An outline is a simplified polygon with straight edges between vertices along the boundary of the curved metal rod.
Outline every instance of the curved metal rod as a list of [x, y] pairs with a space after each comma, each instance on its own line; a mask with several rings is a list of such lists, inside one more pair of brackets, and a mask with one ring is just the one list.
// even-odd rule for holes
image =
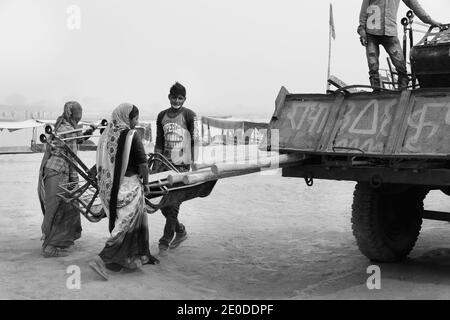
[[61, 141], [68, 141], [80, 139], [87, 138], [97, 137], [101, 137], [101, 135], [81, 135], [83, 136], [79, 136], [67, 138], [62, 138]]
[[379, 87], [375, 87], [368, 85], [351, 85], [343, 87], [342, 87], [334, 91], [334, 93], [344, 93], [344, 91], [346, 91], [350, 89], [359, 88], [366, 88], [383, 91], [390, 92], [398, 92], [398, 90], [393, 90]]
[[172, 170], [178, 173], [179, 173], [179, 170], [175, 168], [175, 167], [165, 156], [160, 153], [150, 153], [149, 156], [148, 164], [149, 168], [150, 168], [152, 164], [156, 161], [158, 161], [165, 165], [169, 170]]
[[333, 146], [332, 148], [333, 152], [337, 152], [334, 150], [338, 149], [337, 150], [341, 149], [342, 150], [353, 151], [357, 151], [363, 153], [361, 154], [365, 154], [366, 153], [362, 150], [358, 148], [350, 147], [337, 147]]
[[[79, 129], [75, 129], [62, 132], [55, 133], [55, 135], [59, 136], [72, 133], [81, 132], [87, 129], [83, 128], [77, 128]], [[99, 126], [94, 129], [104, 129], [108, 126]], [[92, 126], [91, 128], [93, 128]]]
[[[78, 132], [85, 130], [87, 130], [84, 128], [79, 128], [62, 132], [57, 132], [59, 133], [54, 132], [54, 125], [50, 124], [47, 124], [44, 129], [47, 134], [54, 134], [59, 136], [60, 135]], [[90, 126], [92, 129], [92, 125], [95, 125], [95, 129], [93, 130], [97, 129], [101, 130], [106, 128], [109, 122], [105, 119], [103, 119], [96, 124], [91, 123], [91, 124], [84, 123], [86, 124], [81, 124], [81, 126]]]

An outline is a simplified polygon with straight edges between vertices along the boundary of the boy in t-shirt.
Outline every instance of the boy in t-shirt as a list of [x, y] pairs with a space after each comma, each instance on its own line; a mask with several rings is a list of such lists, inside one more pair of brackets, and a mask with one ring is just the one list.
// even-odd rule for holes
[[[193, 111], [183, 106], [186, 99], [186, 90], [184, 86], [177, 82], [171, 88], [168, 96], [171, 107], [159, 113], [157, 119], [156, 125], [157, 129], [155, 149], [155, 153], [161, 153], [181, 172], [188, 172], [197, 155], [198, 139], [197, 120], [196, 115]], [[181, 202], [167, 207], [162, 208], [161, 211], [166, 218], [166, 222], [163, 235], [159, 242], [159, 252], [160, 256], [166, 255], [169, 248], [173, 249], [177, 247], [187, 238], [187, 234], [185, 226], [177, 220]]]

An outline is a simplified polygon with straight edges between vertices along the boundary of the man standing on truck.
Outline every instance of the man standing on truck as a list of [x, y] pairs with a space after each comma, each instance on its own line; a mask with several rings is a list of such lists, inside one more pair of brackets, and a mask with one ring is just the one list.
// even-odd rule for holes
[[[398, 77], [398, 89], [402, 90], [407, 88], [409, 80], [407, 73], [406, 62], [397, 34], [397, 16], [400, 0], [363, 0], [360, 14], [358, 30], [360, 37], [361, 44], [366, 48], [366, 52], [369, 69], [369, 77], [371, 86], [378, 90], [381, 86], [379, 71], [379, 46], [383, 45], [397, 71]], [[424, 23], [439, 27], [441, 23], [437, 22], [430, 17], [419, 4], [417, 0], [402, 0]]]

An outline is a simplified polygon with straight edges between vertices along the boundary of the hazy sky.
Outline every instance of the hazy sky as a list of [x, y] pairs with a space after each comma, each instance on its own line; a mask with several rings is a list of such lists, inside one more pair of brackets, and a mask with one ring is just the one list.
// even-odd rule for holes
[[[72, 97], [82, 102], [86, 111], [101, 110], [128, 101], [156, 112], [167, 105], [167, 96], [170, 85], [177, 80], [187, 87], [188, 100], [186, 105], [203, 114], [220, 114], [272, 113], [277, 90], [284, 84], [291, 93], [324, 92], [327, 71], [329, 0], [306, 1], [302, 0], [141, 0], [0, 0], [0, 105], [12, 94], [22, 94], [28, 103], [44, 102], [51, 109], [62, 107], [62, 102]], [[337, 37], [333, 44], [332, 73], [349, 83], [368, 83], [367, 67], [364, 48], [360, 46], [356, 31], [361, 0], [333, 0], [334, 16]], [[450, 23], [450, 0], [420, 0], [421, 5], [437, 20]], [[68, 16], [67, 9], [70, 5], [77, 5], [81, 11], [80, 29], [71, 30], [67, 25]], [[399, 20], [407, 11], [403, 3], [399, 11]]]

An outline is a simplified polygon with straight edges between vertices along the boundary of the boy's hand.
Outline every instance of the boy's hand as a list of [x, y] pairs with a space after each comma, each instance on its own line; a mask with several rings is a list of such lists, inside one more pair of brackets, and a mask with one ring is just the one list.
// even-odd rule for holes
[[367, 40], [367, 36], [365, 35], [361, 35], [360, 37], [360, 41], [362, 46], [367, 47], [368, 42]]
[[439, 31], [444, 31], [448, 29], [449, 27], [444, 25], [443, 23], [433, 20], [432, 19], [431, 27], [437, 27], [441, 30]]

